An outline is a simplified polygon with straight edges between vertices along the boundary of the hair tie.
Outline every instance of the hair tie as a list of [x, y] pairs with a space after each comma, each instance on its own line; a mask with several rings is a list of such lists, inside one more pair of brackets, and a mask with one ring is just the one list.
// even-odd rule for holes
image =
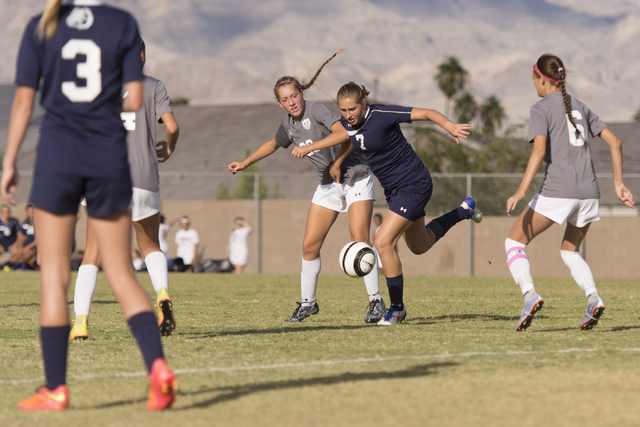
[[555, 83], [556, 85], [560, 84], [561, 80], [559, 80], [553, 79], [543, 74], [539, 69], [536, 62], [536, 64], [534, 64], [534, 69], [536, 72], [538, 74], [544, 78], [550, 81]]
[[285, 80], [277, 84], [275, 88], [274, 89], [274, 93], [277, 97], [277, 90], [279, 86], [285, 83], [295, 84], [302, 93], [302, 90], [298, 83], [294, 82], [296, 81]]
[[563, 70], [564, 68], [563, 67], [559, 67], [558, 70], [559, 72]]

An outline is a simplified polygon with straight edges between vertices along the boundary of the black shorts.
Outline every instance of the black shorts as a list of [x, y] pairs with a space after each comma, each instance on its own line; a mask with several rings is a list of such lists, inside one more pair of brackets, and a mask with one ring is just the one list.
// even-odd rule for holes
[[389, 190], [385, 189], [386, 200], [391, 211], [411, 221], [415, 221], [425, 216], [424, 209], [430, 199], [433, 190], [433, 186], [431, 178], [427, 171], [426, 175], [421, 176], [416, 178], [408, 184], [398, 187]]
[[115, 178], [105, 178], [83, 177], [73, 175], [55, 174], [35, 174], [33, 180], [31, 194], [28, 201], [38, 208], [57, 214], [76, 214], [82, 197], [86, 197], [89, 216], [99, 218], [130, 209], [132, 198], [132, 185], [130, 176]]

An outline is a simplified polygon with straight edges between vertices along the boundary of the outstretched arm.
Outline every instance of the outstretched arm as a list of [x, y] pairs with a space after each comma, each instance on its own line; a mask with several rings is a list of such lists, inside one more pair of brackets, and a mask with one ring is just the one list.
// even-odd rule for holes
[[437, 124], [450, 133], [454, 138], [458, 144], [460, 143], [459, 138], [467, 138], [471, 126], [468, 124], [459, 124], [451, 122], [442, 114], [435, 110], [429, 109], [413, 108], [411, 114], [411, 121], [423, 121], [428, 120]]
[[340, 183], [341, 171], [341, 164], [348, 154], [352, 151], [353, 147], [350, 140], [348, 139], [343, 142], [338, 152], [336, 160], [332, 166], [330, 170], [330, 174], [336, 183]]
[[160, 117], [165, 126], [166, 141], [159, 141], [156, 145], [156, 154], [159, 162], [162, 163], [169, 159], [175, 149], [179, 135], [179, 127], [172, 112], [167, 112]]
[[311, 152], [314, 151], [338, 145], [349, 140], [348, 134], [340, 121], [336, 121], [331, 127], [331, 134], [324, 138], [309, 145], [297, 146], [292, 150], [292, 155], [296, 158], [302, 158]]
[[270, 155], [276, 151], [279, 147], [274, 138], [269, 141], [265, 143], [261, 146], [252, 154], [245, 160], [240, 162], [232, 162], [228, 167], [230, 173], [235, 174], [240, 171], [245, 169], [254, 163]]
[[599, 135], [610, 147], [614, 177], [614, 186], [616, 194], [621, 201], [626, 205], [632, 208], [634, 207], [633, 195], [626, 187], [623, 182], [623, 177], [622, 166], [623, 162], [622, 153], [621, 142], [613, 132], [609, 128], [605, 128]]
[[17, 88], [14, 100], [11, 114], [8, 133], [6, 150], [4, 156], [2, 177], [0, 183], [0, 192], [3, 198], [10, 204], [15, 205], [16, 201], [12, 193], [16, 190], [18, 179], [18, 174], [15, 165], [19, 149], [23, 141], [30, 119], [32, 112], [36, 90], [30, 87], [22, 86]]
[[511, 211], [514, 210], [517, 204], [524, 196], [540, 167], [546, 152], [546, 145], [547, 137], [544, 135], [537, 135], [534, 139], [533, 145], [534, 145], [525, 173], [518, 190], [514, 195], [507, 200], [507, 214], [510, 215]]

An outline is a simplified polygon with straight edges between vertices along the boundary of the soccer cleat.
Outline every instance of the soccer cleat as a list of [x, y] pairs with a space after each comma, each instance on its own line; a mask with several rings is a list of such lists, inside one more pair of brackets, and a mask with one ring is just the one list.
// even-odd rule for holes
[[64, 384], [59, 386], [53, 391], [44, 386], [33, 396], [27, 399], [20, 401], [17, 405], [18, 410], [29, 411], [33, 410], [42, 411], [57, 411], [66, 409], [69, 405], [69, 392], [67, 386]]
[[534, 296], [524, 303], [525, 305], [520, 318], [516, 327], [514, 331], [523, 331], [527, 329], [531, 324], [533, 317], [533, 315], [543, 307], [544, 303], [541, 297], [534, 292]]
[[476, 200], [471, 197], [467, 197], [460, 206], [467, 210], [469, 215], [469, 219], [473, 220], [476, 223], [481, 223], [483, 216], [482, 212], [477, 209], [476, 204]]
[[71, 321], [75, 324], [74, 325], [70, 332], [69, 337], [69, 341], [86, 340], [88, 339], [88, 317], [85, 315], [81, 315], [76, 317], [77, 318]]
[[589, 330], [596, 326], [601, 316], [604, 314], [605, 308], [603, 301], [598, 297], [598, 301], [589, 304], [585, 315], [579, 327], [582, 330]]
[[146, 408], [150, 411], [158, 411], [171, 408], [175, 402], [175, 395], [177, 388], [177, 380], [175, 375], [168, 367], [164, 359], [158, 358], [153, 363], [151, 371], [148, 377], [149, 385], [149, 397]]
[[385, 313], [385, 305], [384, 300], [380, 299], [375, 299], [370, 302], [368, 307], [368, 311], [365, 319], [365, 323], [376, 323], [381, 320]]
[[303, 307], [301, 303], [297, 303], [298, 305], [291, 317], [287, 318], [284, 322], [300, 322], [306, 318], [316, 314], [319, 312], [319, 306], [317, 301], [311, 306], [304, 306]]
[[385, 311], [385, 315], [383, 319], [378, 322], [378, 325], [393, 325], [401, 323], [405, 319], [407, 314], [406, 307], [401, 311], [397, 311], [391, 307]]
[[159, 328], [159, 331], [162, 336], [170, 336], [175, 329], [176, 325], [172, 309], [172, 303], [167, 290], [163, 287], [157, 292]]

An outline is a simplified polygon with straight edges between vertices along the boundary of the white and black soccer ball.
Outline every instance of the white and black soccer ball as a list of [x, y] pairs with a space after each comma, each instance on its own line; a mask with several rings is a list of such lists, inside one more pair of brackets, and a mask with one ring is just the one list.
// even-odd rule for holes
[[339, 255], [339, 262], [344, 273], [351, 277], [360, 277], [365, 276], [372, 271], [376, 264], [376, 257], [372, 248], [368, 245], [366, 243], [354, 241], [344, 246]]

